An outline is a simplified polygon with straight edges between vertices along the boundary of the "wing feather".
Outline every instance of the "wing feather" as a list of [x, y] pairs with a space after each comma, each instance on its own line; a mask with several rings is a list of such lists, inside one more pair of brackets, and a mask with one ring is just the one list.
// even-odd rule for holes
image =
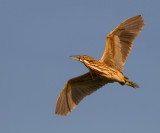
[[137, 15], [139, 16], [136, 16], [129, 18], [123, 22], [116, 28], [110, 33], [108, 35], [106, 39], [106, 45], [105, 50], [103, 54], [101, 59], [98, 61], [100, 61], [108, 65], [109, 66], [114, 68], [120, 71], [121, 72], [123, 71], [123, 67], [132, 48], [133, 44], [133, 42], [140, 32], [145, 24], [143, 19], [141, 15]]
[[56, 114], [61, 116], [63, 115], [65, 116], [73, 110], [83, 98], [92, 93], [103, 86], [108, 82], [107, 80], [100, 77], [93, 73], [92, 74], [94, 78], [93, 80], [90, 73], [86, 73], [86, 74], [80, 76], [72, 79], [67, 82], [65, 86], [62, 90], [57, 100], [55, 111]]

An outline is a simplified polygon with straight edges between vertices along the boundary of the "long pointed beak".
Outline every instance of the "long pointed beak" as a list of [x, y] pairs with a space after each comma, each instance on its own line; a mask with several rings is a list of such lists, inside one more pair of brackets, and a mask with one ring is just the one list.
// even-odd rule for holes
[[76, 60], [80, 61], [78, 60], [80, 60], [80, 56], [71, 56], [70, 55], [71, 59]]

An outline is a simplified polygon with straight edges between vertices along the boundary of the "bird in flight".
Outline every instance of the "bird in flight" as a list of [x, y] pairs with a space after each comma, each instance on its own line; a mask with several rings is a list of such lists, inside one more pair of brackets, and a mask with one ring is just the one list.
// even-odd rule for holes
[[131, 81], [126, 77], [123, 75], [122, 70], [123, 72], [123, 67], [132, 48], [133, 44], [133, 42], [140, 32], [145, 24], [143, 19], [141, 15], [137, 15], [130, 18], [129, 18], [123, 22], [111, 32], [110, 32], [106, 38], [106, 44], [104, 52], [100, 60], [96, 61], [95, 59], [88, 56], [87, 55], [71, 56], [72, 59], [77, 60], [83, 63], [89, 70], [89, 72], [85, 74], [71, 79], [66, 83], [59, 96], [57, 100], [55, 111], [56, 114], [61, 116], [65, 116], [73, 110], [79, 103], [83, 98], [92, 93], [103, 86], [108, 83], [118, 82], [122, 85], [127, 85], [137, 89], [138, 85], [137, 84]]

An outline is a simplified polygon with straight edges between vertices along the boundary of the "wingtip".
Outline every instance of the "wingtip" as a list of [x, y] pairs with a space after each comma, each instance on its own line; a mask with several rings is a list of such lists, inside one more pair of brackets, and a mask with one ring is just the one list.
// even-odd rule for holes
[[59, 112], [59, 115], [56, 111], [55, 114], [56, 115], [62, 117], [66, 117], [68, 115], [66, 114], [60, 114]]
[[132, 17], [142, 17], [142, 15], [140, 14], [136, 15]]

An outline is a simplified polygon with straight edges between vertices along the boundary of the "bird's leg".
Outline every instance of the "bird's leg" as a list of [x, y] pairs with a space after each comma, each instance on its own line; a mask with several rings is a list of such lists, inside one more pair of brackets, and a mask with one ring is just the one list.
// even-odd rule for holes
[[135, 83], [131, 81], [126, 77], [124, 77], [125, 83], [125, 84], [134, 88], [139, 88], [139, 86]]
[[92, 71], [93, 70], [89, 69], [92, 79], [94, 80], [92, 73]]
[[124, 76], [124, 78], [125, 82], [129, 82], [129, 81], [128, 77]]

